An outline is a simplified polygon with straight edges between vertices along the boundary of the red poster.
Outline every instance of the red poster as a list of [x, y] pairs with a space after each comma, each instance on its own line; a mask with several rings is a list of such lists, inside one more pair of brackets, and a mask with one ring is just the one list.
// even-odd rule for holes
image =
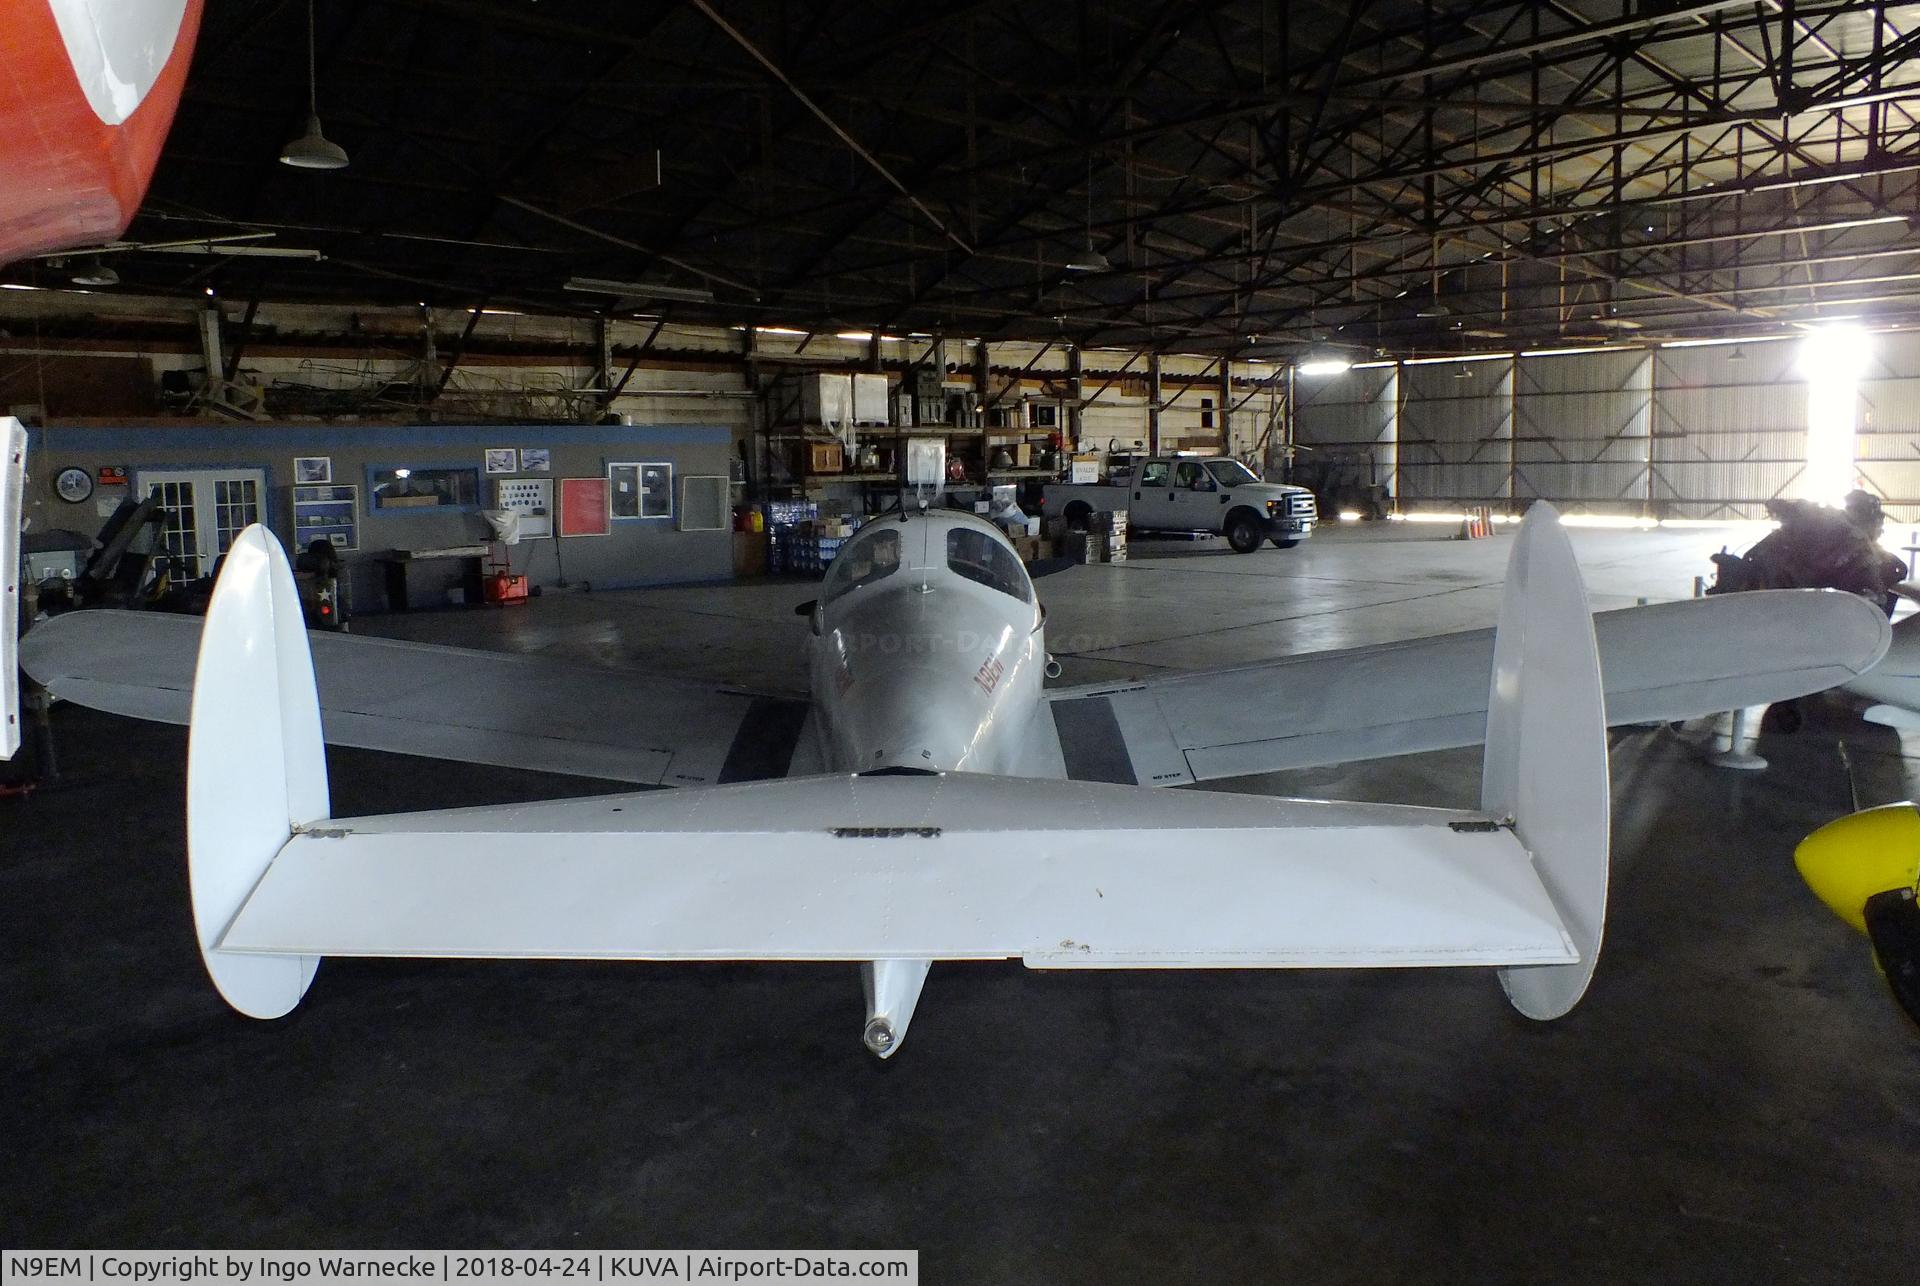
[[559, 535], [563, 537], [604, 536], [610, 534], [610, 516], [608, 482], [604, 477], [591, 478], [567, 478], [560, 481]]

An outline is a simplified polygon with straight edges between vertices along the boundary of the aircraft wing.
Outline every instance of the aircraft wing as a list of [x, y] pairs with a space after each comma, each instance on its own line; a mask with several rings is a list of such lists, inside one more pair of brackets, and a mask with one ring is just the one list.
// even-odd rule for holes
[[[1484, 630], [1294, 657], [1245, 667], [1050, 690], [1048, 695], [1069, 777], [1077, 780], [1169, 785], [1478, 744], [1485, 734], [1495, 631]], [[1890, 635], [1884, 613], [1858, 596], [1827, 590], [1777, 590], [1688, 600], [1602, 613], [1595, 617], [1608, 723], [1614, 726], [1692, 718], [1817, 692], [1857, 679], [1886, 654]]]
[[[526, 655], [497, 653], [317, 631], [310, 636], [325, 739], [330, 744], [653, 785], [690, 785], [785, 777], [808, 710], [807, 702]], [[41, 621], [20, 640], [21, 662], [28, 674], [59, 698], [124, 716], [187, 725], [203, 621], [195, 616], [89, 609]]]

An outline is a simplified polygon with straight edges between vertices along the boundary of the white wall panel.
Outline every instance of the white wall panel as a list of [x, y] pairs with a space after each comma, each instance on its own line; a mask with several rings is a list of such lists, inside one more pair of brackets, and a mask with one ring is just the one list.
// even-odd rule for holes
[[1524, 357], [1517, 362], [1514, 386], [1514, 499], [1545, 498], [1567, 512], [1641, 513], [1647, 493], [1650, 448], [1652, 353], [1642, 349], [1610, 352]]
[[1504, 508], [1512, 492], [1513, 358], [1403, 366], [1399, 442], [1398, 492], [1403, 508], [1452, 508], [1464, 505], [1489, 505]]

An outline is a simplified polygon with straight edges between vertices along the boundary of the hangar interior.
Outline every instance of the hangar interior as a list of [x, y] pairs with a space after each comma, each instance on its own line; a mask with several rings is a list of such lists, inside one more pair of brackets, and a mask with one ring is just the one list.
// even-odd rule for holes
[[[835, 551], [906, 501], [914, 444], [938, 444], [944, 502], [991, 517], [1038, 574], [1050, 686], [1129, 685], [1494, 626], [1520, 517], [1542, 500], [1559, 510], [1595, 612], [1688, 600], [1795, 512], [1871, 497], [1877, 545], [1913, 569], [1920, 533], [1920, 5], [1829, 1], [1149, 0], [751, 5], [735, 0], [205, 0], [178, 108], [143, 197], [119, 235], [0, 263], [0, 413], [25, 425], [28, 610], [161, 607], [151, 576], [110, 601], [63, 590], [129, 507], [150, 498], [166, 607], [198, 612], [243, 527], [263, 523], [297, 560], [314, 540], [333, 550], [298, 582], [315, 629], [686, 681], [789, 708], [804, 700]], [[1583, 1007], [1551, 1026], [1510, 1015], [1483, 970], [1026, 971], [1015, 960], [936, 965], [911, 1049], [882, 1063], [844, 1038], [859, 1019], [850, 970], [809, 965], [329, 959], [300, 1011], [266, 1024], [227, 1012], [196, 959], [185, 862], [186, 730], [53, 701], [25, 766], [0, 777], [10, 1009], [7, 1203], [20, 1245], [914, 1246], [933, 1280], [1614, 1280], [1647, 1274], [1906, 1282], [1920, 1246], [1898, 1206], [1920, 1156], [1920, 1048], [1864, 940], [1831, 917], [1794, 874], [1795, 844], [1835, 817], [1913, 796], [1912, 722], [1862, 721], [1900, 699], [1859, 689], [1611, 730], [1612, 888], [1605, 954]], [[627, 791], [633, 781], [383, 752], [328, 737], [333, 816], [507, 804]], [[1259, 481], [1314, 494], [1313, 521], [1244, 550], [1222, 518], [1156, 531], [1110, 499], [1072, 520], [1077, 487], [1119, 492], [1160, 457], [1239, 460]], [[1465, 747], [1229, 776], [1209, 788], [1246, 795], [1478, 808], [1482, 752]], [[391, 694], [480, 727], [509, 695], [453, 676], [437, 690]], [[1729, 633], [1679, 646], [1760, 670], [1777, 639]], [[590, 704], [552, 710], [556, 730], [616, 717]]]

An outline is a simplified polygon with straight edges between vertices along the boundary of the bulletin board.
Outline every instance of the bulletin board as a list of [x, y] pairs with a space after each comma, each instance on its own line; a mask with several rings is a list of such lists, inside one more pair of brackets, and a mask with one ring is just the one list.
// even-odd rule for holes
[[561, 496], [559, 508], [560, 526], [559, 533], [561, 537], [604, 536], [610, 534], [609, 484], [605, 477], [590, 478], [567, 478], [560, 481]]

